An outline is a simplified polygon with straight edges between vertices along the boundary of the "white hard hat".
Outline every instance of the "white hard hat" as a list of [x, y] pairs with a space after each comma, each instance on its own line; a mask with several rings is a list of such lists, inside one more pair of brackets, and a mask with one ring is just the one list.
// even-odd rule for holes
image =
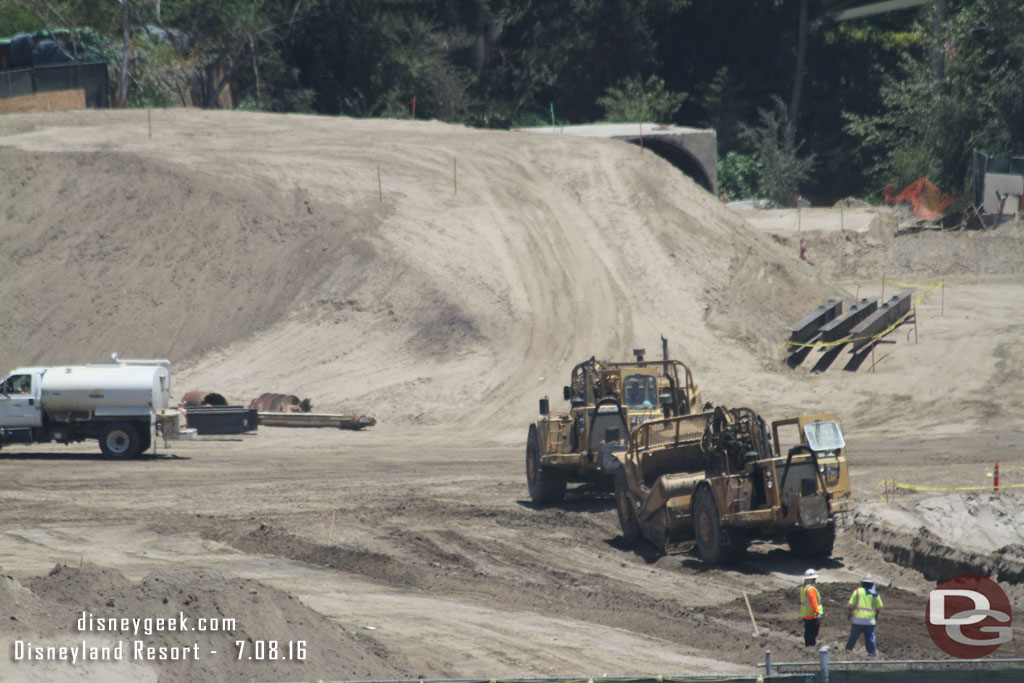
[[804, 578], [807, 579], [818, 579], [818, 574], [814, 568], [810, 568], [805, 571]]

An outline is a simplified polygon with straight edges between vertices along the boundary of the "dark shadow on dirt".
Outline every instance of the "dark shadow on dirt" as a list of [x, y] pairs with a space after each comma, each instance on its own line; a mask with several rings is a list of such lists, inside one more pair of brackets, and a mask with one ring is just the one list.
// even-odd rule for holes
[[843, 369], [849, 372], [856, 372], [861, 367], [865, 360], [871, 356], [871, 352], [872, 344], [867, 344], [862, 351], [854, 353]]
[[563, 502], [551, 504], [536, 504], [529, 500], [516, 500], [517, 504], [527, 509], [534, 510], [556, 509], [568, 512], [587, 513], [601, 513], [615, 509], [615, 498], [605, 495], [599, 497], [593, 496], [572, 497], [571, 491]]
[[[838, 558], [799, 558], [784, 548], [765, 543], [754, 543], [743, 558], [735, 563], [708, 568], [696, 555], [691, 555], [682, 561], [682, 566], [698, 572], [710, 570], [730, 570], [749, 576], [766, 575], [774, 573], [794, 576], [794, 581], [801, 579], [806, 569], [813, 568], [817, 570], [842, 568], [846, 565]], [[771, 547], [767, 552], [759, 552], [761, 549]]]
[[632, 553], [641, 559], [647, 564], [653, 564], [657, 562], [665, 556], [659, 549], [645, 539], [638, 540], [631, 543], [627, 541], [621, 535], [611, 539], [605, 539], [605, 543], [615, 550]]
[[577, 512], [594, 513], [607, 511], [615, 508], [614, 490], [610, 482], [588, 482], [573, 488], [567, 489], [564, 500], [558, 503], [546, 504], [536, 504], [529, 500], [517, 500], [518, 504], [527, 508], [537, 510], [552, 508], [568, 511]]
[[162, 453], [155, 455], [147, 454], [134, 458], [128, 458], [109, 456], [99, 453], [24, 452], [14, 453], [0, 451], [0, 460], [43, 461], [76, 461], [80, 460], [91, 461], [123, 462], [146, 461], [166, 461], [191, 460], [190, 457], [179, 456], [175, 454], [166, 454]]
[[824, 372], [829, 368], [838, 356], [845, 345], [837, 345], [839, 346], [832, 347], [825, 351], [814, 366], [811, 371], [819, 373]]
[[798, 367], [806, 358], [809, 354], [812, 347], [796, 347], [796, 350], [794, 351], [786, 358], [786, 365], [792, 369]]

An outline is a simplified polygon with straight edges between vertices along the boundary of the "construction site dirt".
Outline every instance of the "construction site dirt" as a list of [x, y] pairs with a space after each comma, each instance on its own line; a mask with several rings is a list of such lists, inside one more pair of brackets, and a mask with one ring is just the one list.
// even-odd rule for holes
[[[621, 543], [612, 497], [572, 497], [559, 506], [534, 508], [523, 485], [519, 444], [484, 444], [471, 448], [432, 443], [409, 449], [400, 435], [367, 432], [349, 433], [340, 445], [336, 433], [316, 432], [297, 446], [284, 428], [267, 428], [251, 439], [183, 444], [152, 460], [112, 463], [89, 452], [0, 453], [8, 481], [3, 512], [5, 572], [31, 588], [57, 564], [68, 565], [51, 583], [73, 579], [81, 566], [116, 570], [125, 578], [90, 583], [64, 597], [67, 620], [51, 617], [23, 637], [61, 641], [75, 636], [71, 615], [83, 609], [106, 614], [145, 609], [123, 599], [111, 586], [140, 581], [158, 571], [169, 577], [203, 567], [220, 582], [234, 576], [250, 581], [264, 593], [277, 589], [341, 627], [304, 634], [323, 651], [334, 649], [333, 657], [279, 669], [279, 676], [363, 678], [374, 669], [359, 669], [368, 653], [382, 660], [375, 677], [473, 677], [485, 670], [495, 676], [747, 671], [770, 649], [776, 661], [812, 661], [817, 653], [802, 646], [796, 592], [805, 567], [782, 545], [754, 544], [745, 560], [732, 568], [707, 569], [695, 556], [662, 556], [650, 545], [628, 549]], [[887, 561], [850, 527], [840, 530], [833, 559], [818, 564], [826, 610], [820, 639], [840, 655], [848, 630], [845, 603], [863, 573], [875, 576], [887, 606], [879, 625], [878, 648], [888, 658], [920, 659], [941, 656], [925, 628], [924, 609], [931, 583], [917, 571]], [[856, 459], [855, 488], [872, 494], [881, 478], [910, 472], [890, 464], [914, 451], [979, 447], [975, 442], [861, 442], [849, 458]], [[199, 614], [235, 618], [246, 638], [287, 640], [303, 635], [290, 625], [269, 625], [247, 591], [218, 592], [216, 600], [196, 605]], [[207, 656], [200, 671], [226, 676], [267, 676], [265, 669]], [[1013, 642], [1000, 648], [999, 656], [1022, 656], [1024, 634], [1015, 626]], [[183, 663], [157, 663], [171, 679], [196, 673]], [[759, 634], [756, 638], [742, 596], [748, 594]], [[1019, 586], [1003, 585], [1016, 605], [1024, 593]], [[863, 647], [849, 658], [864, 658]]]
[[[139, 636], [154, 648], [197, 644], [199, 659], [116, 662], [0, 661], [3, 680], [255, 680], [467, 678], [752, 672], [769, 649], [775, 661], [816, 660], [800, 635], [798, 587], [808, 566], [818, 569], [825, 610], [819, 643], [833, 647], [833, 659], [864, 659], [863, 645], [846, 654], [846, 599], [864, 573], [874, 576], [886, 605], [877, 630], [882, 659], [946, 658], [928, 635], [924, 610], [930, 588], [960, 566], [989, 569], [1019, 610], [1024, 585], [1011, 580], [1020, 553], [1024, 482], [1024, 229], [1017, 223], [972, 233], [816, 232], [808, 219], [799, 226], [812, 258], [802, 262], [793, 233], [760, 232], [649, 151], [616, 141], [479, 131], [434, 123], [155, 110], [150, 141], [145, 112], [122, 111], [11, 115], [0, 120], [0, 241], [6, 254], [0, 312], [8, 325], [0, 365], [80, 363], [120, 354], [173, 359], [175, 395], [210, 386], [236, 404], [273, 385], [316, 397], [317, 411], [373, 414], [378, 424], [361, 432], [260, 427], [258, 434], [157, 446], [158, 456], [131, 460], [104, 459], [89, 446], [4, 447], [0, 454], [0, 636], [11, 653], [14, 640], [56, 646], [138, 639], [134, 634], [82, 633], [75, 625], [83, 610], [104, 617], [233, 619], [228, 630]], [[838, 414], [846, 440], [854, 510], [839, 525], [833, 558], [807, 565], [780, 545], [758, 541], [735, 566], [708, 568], [693, 555], [663, 555], [647, 544], [622, 544], [612, 492], [569, 490], [564, 503], [531, 504], [523, 466], [528, 429], [541, 396], [555, 397], [580, 358], [623, 358], [635, 346], [655, 347], [662, 333], [692, 368], [707, 401], [754, 409], [768, 420], [824, 410]], [[792, 324], [827, 299], [880, 296], [883, 278], [918, 286], [944, 282], [918, 304], [918, 340], [900, 329], [878, 348], [874, 371], [811, 373], [812, 362], [787, 368], [783, 349]], [[1024, 629], [1016, 625], [996, 657], [1024, 657]], [[994, 461], [1001, 464], [1001, 493], [990, 494]], [[458, 156], [457, 193], [450, 175]]]

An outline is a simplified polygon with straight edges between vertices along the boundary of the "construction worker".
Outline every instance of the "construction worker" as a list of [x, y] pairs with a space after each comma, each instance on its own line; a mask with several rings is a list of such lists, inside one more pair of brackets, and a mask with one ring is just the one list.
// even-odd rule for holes
[[852, 620], [850, 636], [845, 647], [846, 651], [852, 651], [861, 634], [864, 635], [866, 649], [870, 657], [876, 657], [876, 618], [884, 605], [871, 576], [865, 576], [861, 582], [861, 586], [852, 593], [848, 605], [848, 613]]
[[801, 607], [801, 616], [804, 627], [804, 638], [806, 646], [814, 646], [819, 632], [820, 620], [823, 615], [823, 608], [820, 594], [815, 584], [818, 577], [817, 572], [812, 568], [808, 568], [804, 575], [804, 581], [800, 591]]

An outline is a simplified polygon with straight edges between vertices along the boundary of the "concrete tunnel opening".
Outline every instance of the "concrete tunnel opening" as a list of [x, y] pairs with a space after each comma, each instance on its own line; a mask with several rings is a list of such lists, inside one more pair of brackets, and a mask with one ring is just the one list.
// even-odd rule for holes
[[665, 159], [698, 184], [712, 194], [716, 194], [716, 184], [710, 177], [703, 164], [691, 153], [675, 144], [666, 141], [663, 136], [649, 136], [645, 135], [626, 140], [632, 144], [641, 145], [645, 148]]
[[717, 171], [717, 136], [715, 130], [647, 123], [606, 123], [513, 129], [514, 131], [535, 134], [548, 134], [617, 139], [644, 147], [666, 160], [705, 189], [714, 195], [718, 194]]

